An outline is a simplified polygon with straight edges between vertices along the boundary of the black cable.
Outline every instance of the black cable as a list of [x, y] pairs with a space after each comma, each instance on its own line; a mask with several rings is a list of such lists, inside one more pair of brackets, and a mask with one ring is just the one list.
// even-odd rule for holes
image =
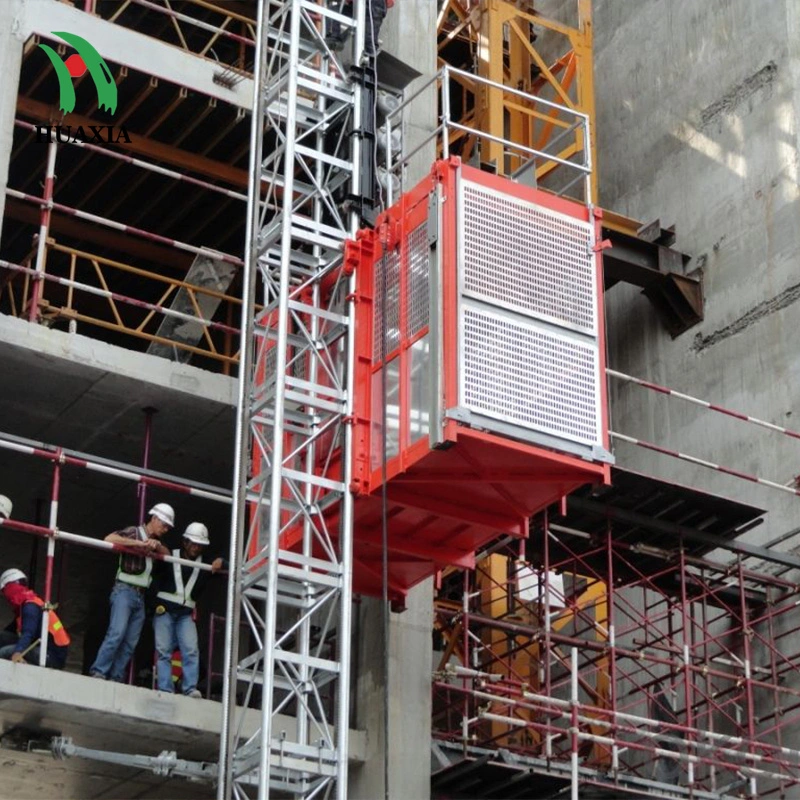
[[[379, 233], [379, 257], [376, 264], [383, 260], [381, 279], [381, 306], [380, 311], [382, 322], [381, 358], [382, 424], [381, 465], [381, 530], [382, 576], [383, 680], [383, 732], [384, 800], [389, 800], [389, 738], [390, 734], [389, 715], [390, 648], [389, 644], [390, 626], [390, 614], [388, 566], [388, 496], [387, 479], [388, 419], [387, 374], [388, 366], [386, 362], [388, 333], [387, 320], [388, 271], [389, 267], [388, 251]], [[370, 42], [368, 60], [372, 71], [373, 91], [373, 129], [375, 137], [372, 144], [378, 195], [378, 214], [384, 211], [384, 195], [378, 179], [377, 132], [378, 112], [377, 35], [375, 30], [372, 0], [366, 0], [369, 17]]]

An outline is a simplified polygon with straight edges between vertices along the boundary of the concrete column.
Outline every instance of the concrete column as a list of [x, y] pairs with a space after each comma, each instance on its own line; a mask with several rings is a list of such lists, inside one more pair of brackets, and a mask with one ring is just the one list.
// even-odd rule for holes
[[[430, 794], [431, 697], [433, 602], [433, 580], [429, 579], [412, 590], [408, 598], [406, 612], [391, 615], [389, 635], [390, 652], [388, 688], [383, 685], [383, 631], [381, 601], [373, 599], [364, 599], [359, 610], [360, 638], [358, 644], [356, 719], [351, 724], [354, 728], [365, 731], [367, 738], [366, 762], [351, 773], [349, 795], [354, 800], [374, 800], [384, 797], [384, 753], [389, 761], [389, 797], [393, 800], [426, 800]], [[384, 694], [387, 690], [389, 694], [389, 710], [388, 745], [385, 741]]]
[[18, 37], [18, 19], [24, 0], [7, 0], [0, 4], [0, 75], [2, 79], [0, 83], [0, 236], [2, 230], [9, 165], [13, 142], [15, 112], [22, 59], [23, 43]]
[[[389, 759], [389, 797], [395, 800], [410, 798], [425, 800], [430, 793], [431, 696], [433, 601], [433, 579], [416, 587], [408, 596], [406, 612], [391, 615], [389, 638], [390, 650], [389, 687], [383, 685], [383, 614], [380, 600], [364, 599], [359, 610], [360, 641], [355, 645], [358, 650], [355, 718], [350, 725], [367, 732], [367, 760], [350, 777], [349, 796], [355, 800], [373, 800], [384, 797], [384, 751]], [[398, 0], [388, 13], [380, 34], [381, 48], [420, 72], [421, 76], [406, 89], [407, 95], [413, 94], [419, 84], [429, 79], [436, 69], [436, 4], [430, 0]], [[436, 97], [433, 88], [412, 105], [406, 120], [405, 136], [410, 148], [429, 135], [436, 125]], [[434, 142], [415, 157], [407, 172], [407, 190], [429, 173], [435, 157], [435, 147]], [[388, 742], [384, 742], [384, 694], [387, 690], [390, 696]]]

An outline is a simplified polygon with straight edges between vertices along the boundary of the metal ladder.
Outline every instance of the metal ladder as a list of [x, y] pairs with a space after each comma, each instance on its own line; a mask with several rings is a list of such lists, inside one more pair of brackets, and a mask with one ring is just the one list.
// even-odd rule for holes
[[[372, 193], [362, 188], [362, 103], [366, 0], [353, 0], [353, 18], [339, 12], [343, 3], [332, 0], [263, 0], [259, 4], [244, 290], [231, 543], [231, 579], [228, 599], [223, 714], [218, 792], [220, 800], [254, 796], [347, 797], [352, 569], [351, 426], [354, 352], [354, 278], [343, 269], [343, 245], [359, 228], [359, 199]], [[346, 40], [350, 67], [325, 41], [335, 27]], [[258, 731], [247, 731], [243, 705], [261, 709]], [[236, 635], [244, 619], [250, 636]]]

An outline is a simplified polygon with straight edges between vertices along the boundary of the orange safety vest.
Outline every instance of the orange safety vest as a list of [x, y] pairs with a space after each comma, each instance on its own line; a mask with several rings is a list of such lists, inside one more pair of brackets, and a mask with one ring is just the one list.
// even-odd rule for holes
[[[54, 610], [50, 610], [48, 618], [48, 630], [54, 644], [58, 646], [66, 646], [70, 644], [70, 638], [62, 623]], [[19, 614], [17, 618], [17, 632], [21, 634], [22, 624], [22, 607], [26, 602], [31, 602], [42, 608], [44, 607], [44, 601], [32, 592], [21, 603]]]

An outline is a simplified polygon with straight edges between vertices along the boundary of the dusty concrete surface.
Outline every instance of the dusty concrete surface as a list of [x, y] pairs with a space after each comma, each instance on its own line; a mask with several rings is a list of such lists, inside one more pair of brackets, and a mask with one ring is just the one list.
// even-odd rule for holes
[[[795, 430], [800, 428], [800, 354], [795, 337], [800, 325], [800, 204], [798, 147], [800, 7], [792, 0], [756, 4], [743, 0], [679, 2], [597, 0], [595, 4], [596, 74], [601, 205], [647, 222], [659, 217], [664, 225], [676, 224], [678, 248], [695, 256], [687, 268], [702, 270], [706, 296], [705, 321], [672, 341], [646, 298], [621, 284], [606, 294], [610, 367]], [[611, 381], [611, 423], [615, 430], [782, 484], [800, 472], [800, 447], [796, 440], [630, 385]], [[766, 523], [744, 535], [745, 540], [759, 545], [799, 526], [799, 498], [624, 444], [617, 444], [618, 464], [768, 509]], [[782, 744], [797, 748], [800, 737], [788, 730]], [[785, 614], [775, 634], [798, 624]], [[784, 549], [800, 545], [798, 537], [781, 544]], [[797, 640], [786, 639], [791, 652], [797, 652]]]
[[5, 0], [0, 6], [0, 74], [3, 78], [0, 84], [0, 234], [2, 234], [2, 224], [5, 206], [5, 192], [7, 185], [9, 161], [12, 151], [17, 92], [22, 58], [22, 42], [13, 23], [19, 14], [23, 0]]
[[[672, 3], [599, 0], [595, 4], [596, 76], [601, 204], [646, 222], [656, 218], [677, 226], [679, 248], [695, 256], [686, 269], [702, 269], [706, 294], [705, 322], [673, 340], [665, 333], [647, 300], [629, 287], [617, 286], [607, 295], [610, 366], [785, 426], [800, 426], [800, 401], [796, 391], [800, 370], [793, 334], [800, 324], [797, 262], [800, 243], [797, 140], [798, 120], [798, 6], [792, 2], [753, 4], [745, 1]], [[641, 390], [612, 383], [612, 425], [616, 430], [783, 483], [800, 471], [800, 451], [793, 441]], [[620, 463], [770, 508], [768, 523], [750, 534], [755, 542], [772, 538], [797, 523], [795, 498], [620, 444], [616, 449]]]

